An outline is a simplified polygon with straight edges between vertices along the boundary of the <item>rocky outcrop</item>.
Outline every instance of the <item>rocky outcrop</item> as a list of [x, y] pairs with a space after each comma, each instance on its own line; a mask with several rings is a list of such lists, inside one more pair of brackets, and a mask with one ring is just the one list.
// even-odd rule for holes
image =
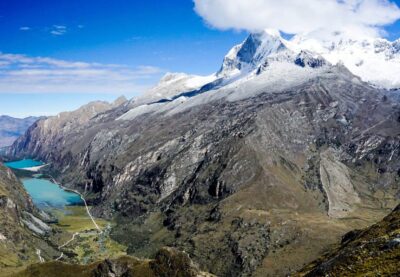
[[380, 222], [370, 227], [363, 230], [355, 230], [344, 235], [340, 246], [304, 268], [301, 272], [292, 276], [388, 276], [398, 276], [400, 273], [399, 263], [400, 257], [400, 205], [394, 211]]

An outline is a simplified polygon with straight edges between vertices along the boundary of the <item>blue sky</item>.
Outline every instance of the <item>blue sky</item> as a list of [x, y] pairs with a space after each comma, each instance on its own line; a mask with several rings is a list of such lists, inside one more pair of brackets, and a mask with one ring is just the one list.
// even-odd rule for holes
[[[193, 10], [193, 2], [189, 0], [148, 0], [144, 1], [130, 0], [56, 0], [1, 0], [0, 5], [0, 45], [2, 52], [24, 54], [32, 56], [43, 56], [78, 61], [124, 64], [135, 66], [140, 65], [151, 65], [174, 71], [185, 71], [204, 74], [210, 73], [218, 67], [221, 59], [221, 54], [225, 53], [232, 45], [242, 39], [245, 35], [235, 32], [222, 32], [208, 28], [204, 24], [202, 20]], [[58, 35], [50, 34], [56, 29], [54, 25], [65, 26], [65, 33]], [[21, 31], [20, 27], [27, 27], [31, 30]]]
[[31, 92], [28, 84], [22, 89], [10, 85], [10, 92], [4, 91], [0, 94], [0, 114], [10, 114], [14, 116], [24, 116], [30, 114], [53, 114], [60, 111], [74, 109], [90, 100], [111, 100], [122, 94], [132, 97], [157, 81], [166, 71], [201, 74], [209, 74], [218, 70], [224, 55], [232, 46], [245, 38], [246, 33], [233, 31], [222, 32], [206, 26], [201, 18], [194, 12], [192, 0], [148, 0], [144, 1], [130, 0], [56, 0], [1, 0], [0, 5], [0, 52], [7, 54], [22, 54], [30, 58], [42, 57], [71, 62], [79, 62], [123, 65], [134, 72], [143, 67], [153, 67], [157, 69], [148, 76], [135, 80], [137, 86], [114, 93], [105, 92], [81, 93], [63, 91], [57, 94], [47, 91], [38, 93], [34, 87]]
[[[194, 10], [194, 4], [191, 0], [30, 0], [0, 0], [0, 77], [7, 73], [7, 82], [0, 84], [0, 114], [8, 114], [13, 116], [42, 115], [54, 114], [64, 110], [72, 110], [89, 101], [98, 99], [111, 101], [121, 94], [131, 97], [143, 91], [156, 82], [165, 72], [183, 72], [195, 74], [209, 74], [215, 72], [220, 67], [223, 57], [232, 46], [242, 41], [247, 35], [246, 31], [219, 30], [206, 23]], [[400, 22], [388, 27], [388, 38], [392, 40], [400, 37]], [[60, 88], [60, 75], [65, 79], [66, 84]], [[2, 66], [7, 67], [7, 71], [2, 72]], [[21, 76], [30, 76], [24, 80]], [[39, 84], [42, 77], [45, 81]], [[44, 79], [43, 70], [47, 75]]]

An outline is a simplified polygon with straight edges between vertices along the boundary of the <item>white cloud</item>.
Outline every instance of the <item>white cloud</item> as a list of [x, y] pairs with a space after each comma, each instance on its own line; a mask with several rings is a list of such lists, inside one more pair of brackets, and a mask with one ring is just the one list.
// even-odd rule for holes
[[130, 95], [142, 92], [148, 88], [155, 80], [159, 78], [163, 71], [157, 67], [147, 66], [140, 66], [134, 68], [122, 65], [79, 62], [74, 62], [44, 57], [33, 57], [17, 54], [10, 54], [0, 53], [0, 93], [105, 93]]
[[326, 31], [333, 32], [337, 31], [353, 36], [378, 36], [382, 35], [382, 27], [392, 23], [400, 18], [400, 9], [393, 1], [385, 0], [277, 0], [194, 0], [196, 12], [205, 19], [206, 22], [212, 26], [221, 29], [235, 29], [242, 30], [257, 31], [269, 28], [274, 29], [293, 34]]
[[50, 32], [52, 34], [58, 36], [64, 35], [67, 31], [67, 27], [62, 25], [53, 25], [53, 26]]
[[27, 26], [23, 26], [22, 28], [21, 26], [19, 30], [22, 31], [27, 31], [31, 30], [31, 28]]

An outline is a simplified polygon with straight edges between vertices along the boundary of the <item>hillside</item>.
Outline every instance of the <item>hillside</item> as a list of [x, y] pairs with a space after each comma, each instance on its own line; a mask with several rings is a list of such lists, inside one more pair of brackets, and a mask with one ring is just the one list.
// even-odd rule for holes
[[399, 264], [400, 258], [400, 205], [394, 211], [380, 222], [368, 228], [361, 230], [355, 230], [346, 234], [343, 238], [340, 246], [330, 252], [306, 267], [296, 276], [391, 276], [400, 276], [400, 270]]
[[51, 228], [43, 222], [43, 216], [33, 205], [32, 201], [20, 183], [11, 171], [0, 164], [0, 271], [4, 274], [8, 272], [12, 272], [28, 264], [38, 262], [39, 258], [37, 252], [38, 248], [43, 249], [50, 255], [57, 255], [57, 252], [46, 239], [51, 232]]
[[38, 276], [47, 277], [55, 276], [62, 277], [68, 277], [72, 276], [77, 277], [102, 277], [117, 276], [132, 277], [136, 276], [145, 277], [162, 277], [166, 276], [171, 277], [213, 277], [213, 275], [200, 271], [193, 263], [187, 255], [170, 248], [162, 248], [157, 254], [154, 260], [142, 260], [131, 257], [121, 257], [117, 259], [98, 262], [88, 265], [75, 265], [58, 262], [53, 262], [31, 265], [25, 270], [10, 277], [34, 277]]

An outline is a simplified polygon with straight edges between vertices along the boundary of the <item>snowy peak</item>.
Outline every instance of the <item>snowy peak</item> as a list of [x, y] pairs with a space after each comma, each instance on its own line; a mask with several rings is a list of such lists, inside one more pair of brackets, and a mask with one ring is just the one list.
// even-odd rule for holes
[[[224, 87], [242, 82], [256, 77], [266, 72], [270, 75], [270, 81], [274, 80], [280, 77], [283, 71], [287, 75], [289, 72], [296, 71], [300, 68], [306, 69], [305, 73], [310, 71], [330, 64], [321, 56], [308, 51], [294, 51], [288, 47], [289, 43], [282, 38], [279, 31], [267, 30], [260, 33], [250, 34], [243, 43], [233, 47], [225, 57], [220, 71], [214, 74], [207, 76], [188, 75], [183, 73], [167, 73], [160, 81], [157, 85], [148, 91], [142, 96], [134, 99], [129, 103], [132, 108], [147, 104], [166, 102], [171, 102], [180, 97], [184, 97], [188, 98]], [[272, 72], [279, 72], [278, 76]], [[297, 79], [295, 75], [293, 79]]]
[[266, 30], [260, 33], [250, 34], [246, 40], [241, 44], [233, 47], [225, 57], [221, 69], [217, 74], [218, 77], [228, 79], [247, 75], [252, 72], [256, 72], [257, 76], [260, 74], [273, 63], [279, 62], [294, 63], [299, 66], [314, 68], [321, 67], [329, 64], [323, 56], [315, 54], [321, 52], [321, 47], [317, 48], [313, 47], [301, 47], [299, 43], [288, 41], [282, 38], [279, 31], [270, 30]]
[[286, 49], [284, 41], [278, 32], [269, 30], [263, 32], [249, 35], [247, 39], [241, 44], [233, 47], [225, 57], [221, 68], [217, 75], [219, 77], [227, 77], [235, 75], [244, 71], [248, 72], [253, 70], [263, 63], [268, 56]]
[[226, 92], [254, 84], [262, 86], [270, 85], [274, 87], [288, 86], [321, 74], [335, 66], [346, 68], [351, 73], [364, 81], [380, 87], [391, 89], [400, 88], [400, 40], [392, 42], [384, 39], [370, 38], [356, 39], [347, 37], [339, 32], [330, 36], [318, 37], [312, 34], [304, 35], [297, 35], [289, 40], [282, 38], [279, 31], [266, 30], [260, 33], [250, 34], [244, 42], [233, 47], [225, 57], [221, 68], [217, 73], [207, 76], [199, 76], [180, 73], [169, 73], [164, 76], [157, 85], [141, 96], [130, 101], [128, 106], [133, 109], [139, 107], [147, 112], [149, 107], [158, 109], [163, 103], [167, 106], [181, 105], [183, 100], [190, 102], [189, 99], [203, 94], [206, 99], [208, 94], [215, 94], [224, 95], [221, 91]]

